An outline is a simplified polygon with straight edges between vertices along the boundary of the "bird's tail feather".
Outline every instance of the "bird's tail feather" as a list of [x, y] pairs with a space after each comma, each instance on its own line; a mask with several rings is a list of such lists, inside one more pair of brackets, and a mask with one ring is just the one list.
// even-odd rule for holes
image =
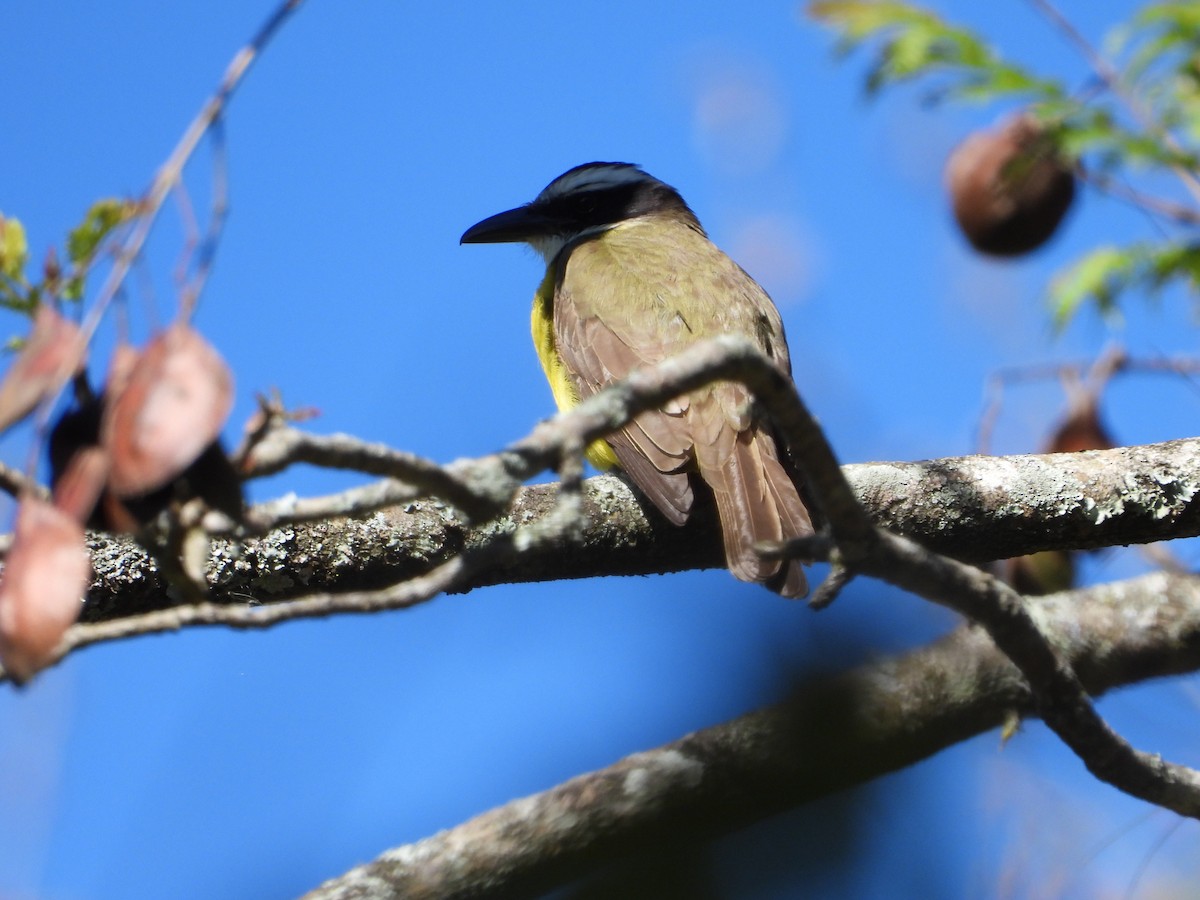
[[808, 592], [807, 582], [800, 561], [763, 559], [754, 549], [756, 543], [764, 541], [778, 542], [811, 535], [814, 531], [811, 518], [794, 483], [779, 460], [773, 439], [765, 432], [753, 427], [737, 435], [729, 452], [712, 455], [704, 453], [697, 445], [697, 461], [702, 478], [713, 488], [723, 533], [728, 568], [738, 579], [764, 584], [784, 597], [799, 598]]

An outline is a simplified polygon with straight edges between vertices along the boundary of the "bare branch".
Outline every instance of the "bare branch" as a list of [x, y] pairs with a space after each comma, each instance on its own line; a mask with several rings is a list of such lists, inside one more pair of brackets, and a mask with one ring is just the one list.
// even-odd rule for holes
[[[656, 845], [664, 833], [685, 841], [731, 830], [816, 798], [906, 767], [962, 740], [1000, 726], [1013, 711], [1033, 715], [1033, 701], [1024, 678], [979, 628], [962, 627], [946, 638], [907, 655], [871, 663], [834, 679], [804, 685], [792, 700], [692, 734], [656, 750], [630, 756], [609, 768], [582, 775], [542, 794], [522, 798], [420, 842], [395, 849], [315, 889], [307, 900], [529, 896]], [[1032, 606], [1042, 628], [1094, 695], [1138, 680], [1196, 670], [1200, 665], [1200, 579], [1159, 573], [1126, 582], [1040, 598]]]
[[821, 431], [796, 393], [785, 392], [764, 398], [825, 513], [836, 544], [838, 562], [852, 570], [867, 573], [957, 611], [983, 626], [997, 645], [1019, 667], [1034, 693], [1039, 715], [1084, 762], [1093, 774], [1123, 791], [1186, 816], [1200, 819], [1200, 772], [1133, 749], [1099, 717], [1073, 669], [1057, 655], [1029, 611], [1024, 598], [1002, 582], [983, 571], [929, 551], [914, 542], [874, 526], [856, 500]]
[[1071, 403], [1071, 386], [1075, 384], [1074, 390], [1098, 399], [1111, 380], [1118, 374], [1148, 373], [1172, 375], [1183, 378], [1191, 378], [1200, 373], [1200, 359], [1190, 356], [1137, 358], [1129, 356], [1121, 344], [1111, 343], [1094, 360], [1026, 365], [1001, 368], [993, 372], [986, 381], [984, 410], [981, 412], [976, 445], [979, 453], [988, 453], [996, 422], [999, 417], [1006, 385], [1034, 381], [1057, 380], [1063, 383]]
[[[1129, 791], [1184, 812], [1196, 810], [1189, 770], [1159, 765], [1126, 747], [1096, 716], [1069, 668], [1060, 665], [1023, 607], [1019, 597], [981, 573], [937, 557], [904, 540], [876, 530], [792, 385], [745, 340], [722, 339], [698, 346], [656, 368], [645, 370], [567, 413], [537, 427], [530, 436], [493, 457], [456, 463], [456, 475], [481, 486], [505, 485], [551, 464], [564, 468], [565, 489], [540, 515], [494, 522], [472, 532], [441, 507], [442, 519], [411, 531], [422, 556], [406, 565], [387, 565], [399, 541], [366, 539], [371, 549], [360, 556], [380, 561], [367, 585], [344, 583], [345, 558], [358, 558], [345, 539], [313, 541], [317, 549], [333, 542], [339, 558], [331, 570], [342, 583], [336, 592], [314, 583], [315, 560], [300, 547], [272, 547], [272, 535], [238, 555], [226, 549], [209, 578], [232, 603], [202, 602], [136, 615], [125, 601], [111, 607], [125, 621], [82, 625], [70, 632], [59, 653], [97, 641], [196, 624], [260, 627], [296, 618], [410, 606], [444, 591], [463, 590], [490, 580], [519, 580], [530, 560], [553, 561], [533, 577], [545, 578], [554, 565], [564, 578], [628, 571], [617, 564], [596, 568], [598, 554], [564, 552], [574, 541], [586, 548], [589, 535], [576, 513], [584, 504], [579, 487], [578, 451], [643, 410], [714, 379], [742, 379], [770, 412], [791, 452], [795, 453], [830, 524], [839, 558], [850, 572], [865, 571], [920, 592], [976, 618], [991, 629], [998, 644], [1011, 653], [1037, 691], [1042, 715], [1097, 773]], [[1154, 519], [1195, 517], [1195, 489], [1163, 496], [1166, 480], [1151, 470], [1146, 490], [1154, 493], [1154, 503], [1135, 503], [1129, 471], [1121, 469], [1122, 482], [1090, 502], [1079, 502], [1084, 530], [1093, 534], [1115, 507], [1152, 506]], [[251, 577], [249, 592], [230, 590], [231, 574], [264, 565], [275, 568], [278, 603], [264, 609], [246, 605], [245, 599], [262, 595], [271, 578]], [[1010, 473], [987, 482], [989, 504], [1020, 481]], [[934, 527], [939, 532], [969, 504], [953, 495]], [[709, 561], [718, 557], [712, 541], [692, 542], [689, 552]], [[1029, 531], [1029, 496], [1018, 494], [1021, 533]], [[1094, 490], [1104, 477], [1089, 477], [1076, 482], [1083, 491]], [[655, 553], [646, 570], [661, 571], [672, 566]], [[919, 508], [905, 484], [902, 505]], [[994, 533], [983, 531], [986, 546], [996, 547]], [[1050, 504], [1059, 511], [1071, 508], [1059, 497]], [[945, 492], [949, 481], [943, 468], [938, 491]], [[369, 527], [364, 522], [344, 522], [345, 529]], [[611, 528], [611, 515], [591, 519]], [[1200, 469], [1191, 458], [1184, 467], [1191, 474]], [[446, 539], [431, 546], [430, 535], [439, 533]], [[1089, 454], [1075, 454], [1069, 460], [1078, 465]], [[1012, 465], [1009, 460], [990, 460], [991, 465]]]
[[4, 463], [0, 462], [0, 489], [15, 497], [27, 492], [32, 493], [42, 498], [49, 498], [49, 491], [34, 479], [15, 468]]
[[284, 525], [318, 521], [324, 519], [355, 515], [360, 517], [391, 506], [396, 506], [413, 501], [427, 493], [407, 483], [393, 479], [383, 479], [367, 485], [328, 495], [303, 498], [291, 495], [253, 506], [246, 513], [247, 522], [256, 530], [266, 531]]
[[[396, 483], [387, 488], [377, 488], [374, 494], [360, 497], [368, 503], [374, 503], [380, 492], [395, 497], [395, 502], [403, 502], [420, 497], [438, 496], [472, 516], [483, 518], [501, 511], [519, 485], [518, 481], [502, 484], [499, 491], [490, 496], [455, 477], [452, 472], [429, 460], [377, 443], [370, 443], [345, 434], [313, 435], [280, 423], [259, 434], [241, 462], [247, 477], [261, 477], [277, 473], [291, 465], [302, 463], [389, 477], [410, 486], [407, 493]], [[326, 499], [323, 503], [343, 507], [346, 512], [365, 512], [370, 510], [349, 508], [355, 500], [344, 496], [339, 500]], [[275, 516], [282, 516], [282, 508], [277, 506]]]
[[1190, 226], [1200, 225], [1200, 211], [1187, 205], [1153, 195], [1130, 187], [1103, 172], [1091, 171], [1078, 166], [1077, 175], [1101, 191], [1140, 210], [1172, 220], [1180, 224]]
[[[525, 556], [549, 549], [561, 556], [562, 544], [585, 535], [578, 513], [582, 508], [581, 449], [648, 409], [714, 380], [736, 379], [746, 384], [771, 416], [787, 448], [794, 455], [827, 521], [838, 563], [848, 571], [836, 574], [824, 596], [832, 597], [847, 574], [862, 570], [957, 610], [981, 623], [1027, 677], [1046, 721], [1098, 776], [1131, 793], [1187, 815], [1200, 817], [1200, 775], [1134, 751], [1100, 720], [1072, 670], [1058, 659], [1017, 594], [987, 574], [934, 553], [877, 527], [857, 498], [819, 428], [791, 383], [747, 340], [727, 336], [702, 343], [656, 367], [644, 369], [572, 410], [536, 427], [529, 436], [496, 455], [455, 464], [455, 476], [484, 489], [473, 496], [497, 499], [513, 482], [552, 465], [562, 470], [565, 484], [553, 508], [538, 521], [516, 527], [489, 527], [438, 560], [428, 557], [418, 573], [389, 572], [384, 586], [337, 594], [319, 590], [265, 609], [197, 602], [168, 613], [150, 613], [122, 625], [80, 626], [64, 641], [60, 656], [85, 643], [193, 624], [261, 627], [288, 619], [409, 606], [447, 590], [469, 588], [473, 578], [518, 566]], [[1164, 479], [1140, 466], [1137, 471], [1152, 481], [1153, 503], [1134, 504], [1128, 471], [1122, 472], [1122, 484], [1084, 507], [1088, 528], [1094, 533], [1116, 506], [1146, 505], [1158, 520], [1175, 513], [1195, 517], [1197, 489], [1163, 495]], [[296, 446], [323, 449], [336, 444], [339, 458], [364, 449], [362, 443], [341, 437], [315, 439], [281, 428], [301, 438]], [[367, 463], [395, 456], [386, 448], [371, 448]], [[989, 493], [1012, 488], [1015, 478], [1001, 478], [989, 486]], [[271, 433], [257, 433], [251, 457], [269, 444]], [[961, 516], [961, 503], [949, 508]], [[589, 573], [573, 568], [573, 577]], [[291, 564], [292, 555], [277, 555]], [[1088, 455], [1072, 454], [1074, 462]]]
[[[412, 567], [380, 567], [380, 575], [386, 570], [387, 582], [383, 587], [306, 593], [295, 599], [283, 599], [265, 606], [250, 594], [226, 589], [224, 603], [188, 598], [174, 606], [73, 626], [67, 633], [49, 664], [53, 665], [74, 650], [100, 642], [178, 630], [185, 627], [217, 625], [243, 629], [260, 629], [282, 622], [345, 613], [365, 613], [410, 608], [443, 593], [466, 589], [482, 572], [495, 571], [522, 554], [545, 555], [566, 535], [575, 533], [583, 520], [580, 511], [582, 501], [576, 478], [570, 478], [549, 503], [548, 511], [528, 524], [508, 529], [493, 529], [477, 533], [468, 545], [459, 547], [427, 571], [413, 572]], [[257, 567], [275, 560], [277, 581], [292, 585], [301, 559], [313, 573], [318, 567], [301, 545], [281, 549], [271, 540], [278, 534], [253, 544], [250, 553], [258, 552]], [[246, 557], [228, 545], [217, 550], [212, 578], [219, 583], [230, 570], [246, 569]], [[136, 546], [120, 557], [119, 570], [128, 577], [132, 560], [142, 553], [148, 568], [155, 563]], [[335, 544], [337, 556], [354, 556], [343, 530]], [[369, 534], [371, 524], [346, 522], [345, 526], [362, 525]], [[167, 568], [160, 558], [156, 571]], [[0, 667], [0, 680], [8, 676]]]
[[[140, 201], [136, 220], [122, 244], [107, 277], [81, 326], [85, 343], [89, 343], [113, 299], [122, 288], [129, 269], [139, 257], [165, 200], [181, 181], [184, 167], [209, 128], [223, 113], [244, 75], [284, 22], [304, 0], [283, 0], [248, 44], [240, 49], [229, 64], [216, 90], [185, 131], [179, 142], [155, 175], [150, 187]], [[38, 430], [43, 432], [58, 398], [72, 373], [68, 373], [38, 410]], [[212, 226], [218, 229], [224, 215], [224, 183], [219, 181], [216, 190], [218, 205]], [[190, 315], [196, 296], [191, 294], [183, 310], [185, 318]]]
[[[1018, 457], [966, 457], [922, 462], [849, 465], [844, 470], [856, 496], [880, 525], [902, 533], [939, 552], [979, 561], [1050, 549], [1079, 549], [1108, 544], [1144, 543], [1200, 533], [1200, 439], [1109, 451]], [[363, 519], [340, 519], [278, 529], [239, 548], [217, 541], [209, 571], [213, 605], [245, 610], [229, 614], [229, 625], [240, 617], [245, 628], [287, 620], [287, 612], [265, 616], [250, 609], [314, 595], [380, 591], [404, 579], [426, 575], [465, 549], [513, 532], [518, 522], [536, 525], [556, 509], [556, 485], [523, 487], [503, 520], [473, 528], [443, 505], [422, 500]], [[722, 566], [723, 557], [715, 512], [702, 506], [685, 528], [676, 528], [643, 506], [627, 484], [608, 474], [583, 482], [584, 524], [461, 577], [450, 590], [463, 591], [486, 585], [625, 574], [646, 574]], [[212, 610], [131, 621], [108, 631], [95, 625], [180, 606], [145, 552], [130, 539], [98, 534], [91, 542], [96, 578], [71, 646], [194, 624], [223, 624]], [[398, 589], [388, 608], [410, 605], [412, 595]], [[323, 612], [352, 611], [353, 600]]]

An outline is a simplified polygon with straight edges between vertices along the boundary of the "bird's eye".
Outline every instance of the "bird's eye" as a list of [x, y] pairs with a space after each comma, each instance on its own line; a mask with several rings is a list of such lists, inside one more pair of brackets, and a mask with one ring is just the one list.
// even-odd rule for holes
[[575, 198], [577, 212], [584, 215], [594, 213], [598, 207], [595, 192], [587, 192], [579, 195]]

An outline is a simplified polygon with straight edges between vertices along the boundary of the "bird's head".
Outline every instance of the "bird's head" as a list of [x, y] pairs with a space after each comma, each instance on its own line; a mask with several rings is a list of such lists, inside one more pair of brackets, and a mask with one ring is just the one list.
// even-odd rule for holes
[[530, 203], [489, 217], [470, 227], [461, 237], [460, 243], [527, 242], [549, 263], [565, 245], [582, 236], [598, 233], [635, 218], [658, 215], [673, 216], [699, 231], [700, 223], [676, 190], [630, 163], [592, 162], [572, 168], [552, 181]]

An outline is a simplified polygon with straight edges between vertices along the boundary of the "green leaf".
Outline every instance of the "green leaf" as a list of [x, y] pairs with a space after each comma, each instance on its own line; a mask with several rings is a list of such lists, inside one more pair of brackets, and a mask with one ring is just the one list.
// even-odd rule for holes
[[68, 257], [75, 266], [87, 265], [99, 246], [112, 231], [134, 216], [137, 211], [137, 204], [133, 201], [109, 198], [96, 201], [88, 211], [82, 223], [70, 232], [67, 242]]
[[901, 2], [889, 2], [869, 0], [816, 0], [808, 5], [807, 11], [810, 16], [838, 29], [846, 40], [857, 43], [879, 32], [903, 25], [937, 19], [933, 15]]
[[1112, 45], [1117, 50], [1129, 46], [1135, 50], [1124, 72], [1129, 81], [1141, 79], [1154, 69], [1172, 61], [1173, 51], [1181, 51], [1186, 59], [1193, 54], [1200, 40], [1200, 6], [1190, 2], [1167, 2], [1148, 5], [1136, 14], [1130, 23], [1114, 30]]
[[1049, 293], [1056, 327], [1062, 328], [1085, 302], [1094, 301], [1102, 314], [1111, 314], [1116, 308], [1116, 300], [1120, 294], [1135, 289], [1157, 292], [1173, 282], [1181, 281], [1192, 291], [1200, 290], [1200, 244], [1172, 242], [1157, 244], [1142, 242], [1123, 247], [1107, 246], [1098, 248], [1085, 256], [1054, 279]]
[[1179, 35], [1183, 39], [1194, 39], [1200, 32], [1200, 6], [1192, 2], [1180, 2], [1180, 0], [1167, 0], [1167, 2], [1152, 3], [1140, 10], [1133, 20], [1138, 26], [1144, 26], [1161, 24], [1167, 26], [1170, 33]]
[[72, 274], [63, 281], [58, 294], [65, 300], [73, 302], [78, 302], [83, 299], [85, 280], [82, 274]]
[[862, 0], [815, 0], [808, 5], [808, 14], [837, 31], [841, 49], [851, 48], [870, 40], [879, 40], [879, 45], [868, 70], [867, 89], [873, 93], [891, 84], [933, 75], [951, 82], [934, 95], [935, 99], [950, 97], [978, 100], [988, 100], [1014, 94], [1029, 94], [1044, 100], [1063, 98], [1067, 91], [1056, 81], [1037, 78], [1025, 69], [1005, 61], [974, 32], [948, 23], [932, 12], [905, 3]]
[[24, 284], [24, 272], [28, 259], [28, 249], [25, 231], [20, 221], [14, 218], [6, 218], [0, 214], [0, 273], [8, 279], [19, 284]]
[[1132, 266], [1130, 251], [1113, 246], [1103, 246], [1090, 252], [1056, 277], [1050, 286], [1050, 298], [1055, 328], [1060, 329], [1071, 319], [1085, 301], [1092, 299], [1103, 313], [1109, 311], [1112, 307], [1118, 283], [1125, 281]]
[[1183, 279], [1193, 290], [1200, 286], [1200, 245], [1184, 244], [1171, 244], [1160, 247], [1148, 248], [1145, 257], [1145, 277], [1150, 287], [1157, 289], [1176, 279]]

